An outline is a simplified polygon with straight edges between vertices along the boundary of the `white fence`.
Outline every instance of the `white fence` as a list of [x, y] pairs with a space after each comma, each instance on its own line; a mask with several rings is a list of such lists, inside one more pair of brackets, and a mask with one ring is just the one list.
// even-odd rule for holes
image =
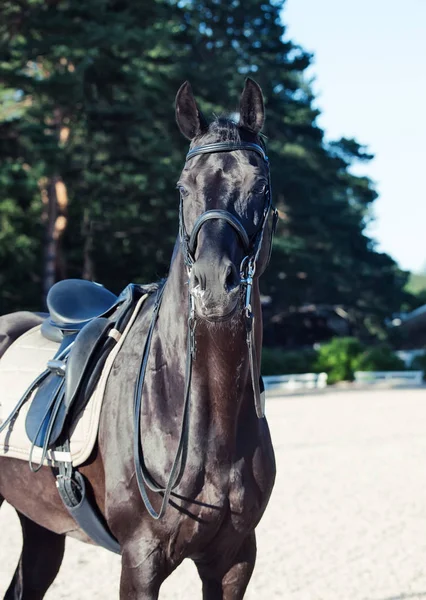
[[[268, 376], [264, 376], [263, 379], [266, 391], [287, 391], [321, 389], [327, 388], [327, 373], [305, 373], [303, 374], [292, 374]], [[355, 384], [371, 384], [404, 385], [420, 386], [423, 385], [423, 371], [385, 371], [381, 372], [377, 371], [355, 371]]]
[[423, 371], [390, 371], [384, 372], [374, 371], [370, 372], [364, 371], [355, 371], [355, 383], [369, 384], [382, 383], [394, 384], [421, 385], [423, 384]]
[[303, 374], [292, 374], [272, 376], [264, 376], [263, 379], [266, 391], [275, 390], [292, 391], [302, 389], [324, 389], [327, 385], [327, 373], [305, 373]]

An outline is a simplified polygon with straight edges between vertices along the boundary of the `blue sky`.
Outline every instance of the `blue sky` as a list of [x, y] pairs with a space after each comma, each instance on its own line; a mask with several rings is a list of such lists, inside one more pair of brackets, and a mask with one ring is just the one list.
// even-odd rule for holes
[[283, 14], [283, 20], [287, 27], [286, 36], [315, 55], [314, 63], [308, 74], [315, 78], [314, 89], [317, 95], [317, 106], [323, 111], [318, 123], [325, 129], [328, 138], [353, 137], [365, 144], [376, 157], [370, 164], [357, 166], [353, 172], [367, 175], [374, 180], [380, 196], [373, 206], [375, 221], [369, 229], [369, 235], [378, 241], [378, 249], [389, 253], [405, 269], [419, 271], [426, 266], [426, 102], [426, 0], [287, 0]]

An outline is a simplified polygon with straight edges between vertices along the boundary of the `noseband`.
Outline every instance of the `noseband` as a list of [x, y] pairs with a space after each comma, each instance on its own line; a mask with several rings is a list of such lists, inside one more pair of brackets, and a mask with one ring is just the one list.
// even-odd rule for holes
[[[260, 388], [260, 378], [254, 340], [254, 317], [251, 305], [251, 298], [253, 281], [269, 215], [273, 213], [268, 259], [268, 263], [271, 253], [273, 236], [278, 218], [278, 211], [272, 206], [270, 174], [268, 157], [260, 145], [247, 142], [236, 143], [228, 142], [219, 142], [193, 148], [187, 153], [186, 162], [199, 155], [223, 152], [244, 151], [252, 151], [260, 155], [268, 167], [268, 183], [264, 193], [265, 203], [261, 224], [257, 231], [251, 239], [239, 219], [229, 211], [220, 209], [206, 211], [199, 216], [190, 235], [186, 232], [183, 215], [183, 201], [181, 195], [179, 213], [179, 228], [182, 252], [189, 276], [195, 263], [195, 254], [198, 234], [202, 226], [209, 220], [223, 220], [234, 229], [243, 247], [245, 254], [240, 266], [240, 285], [245, 287], [244, 317], [246, 329], [246, 338], [256, 413], [259, 419], [264, 417], [264, 392]], [[184, 472], [187, 453], [191, 380], [192, 376], [192, 363], [196, 356], [195, 330], [196, 320], [194, 296], [189, 291], [189, 306], [184, 403], [178, 448], [165, 487], [157, 483], [150, 474], [145, 464], [140, 436], [142, 407], [142, 394], [150, 347], [155, 325], [159, 312], [164, 288], [164, 284], [158, 293], [147, 337], [134, 398], [134, 457], [136, 478], [143, 501], [150, 515], [157, 520], [164, 515], [170, 496], [181, 480]], [[147, 493], [147, 488], [164, 496], [158, 513], [154, 510]]]

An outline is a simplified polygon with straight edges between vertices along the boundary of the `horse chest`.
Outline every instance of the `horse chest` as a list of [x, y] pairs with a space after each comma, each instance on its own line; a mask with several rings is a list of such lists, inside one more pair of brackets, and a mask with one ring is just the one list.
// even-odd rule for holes
[[213, 528], [217, 530], [230, 527], [242, 534], [252, 529], [258, 521], [264, 509], [273, 483], [273, 479], [266, 481], [260, 481], [256, 472], [256, 461], [251, 457], [243, 457], [228, 466], [226, 477], [224, 472], [221, 478], [215, 477], [206, 484], [199, 499], [204, 506], [200, 513], [200, 517]]

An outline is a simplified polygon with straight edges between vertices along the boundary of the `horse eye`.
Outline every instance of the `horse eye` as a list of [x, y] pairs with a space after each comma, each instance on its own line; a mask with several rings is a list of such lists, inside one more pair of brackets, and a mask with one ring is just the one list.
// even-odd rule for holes
[[179, 191], [181, 196], [184, 197], [188, 196], [189, 193], [187, 189], [183, 186], [179, 184], [176, 186]]
[[256, 184], [252, 190], [252, 194], [256, 194], [256, 195], [264, 193], [266, 188], [266, 184], [264, 183], [258, 183], [260, 184]]

